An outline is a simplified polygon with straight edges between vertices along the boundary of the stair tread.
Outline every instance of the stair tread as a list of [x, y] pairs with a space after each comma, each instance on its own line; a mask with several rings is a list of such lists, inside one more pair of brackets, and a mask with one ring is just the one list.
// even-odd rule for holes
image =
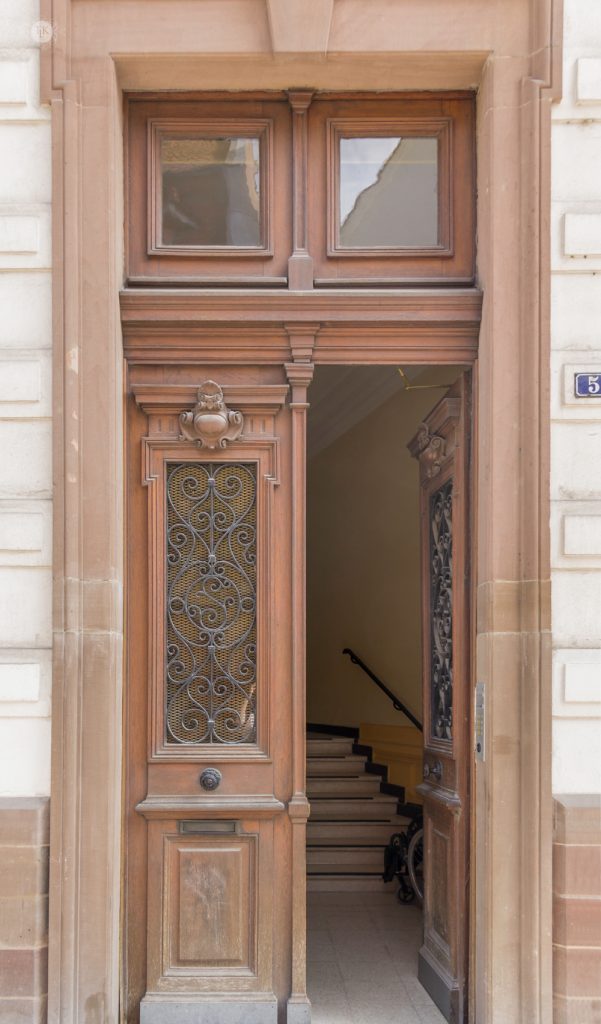
[[355, 805], [362, 803], [377, 804], [383, 806], [396, 807], [399, 801], [399, 797], [391, 795], [382, 794], [378, 792], [371, 796], [367, 794], [359, 796], [350, 796], [346, 795], [332, 796], [327, 795], [321, 796], [314, 796], [311, 802], [318, 803], [323, 803], [329, 801], [340, 802], [340, 801]]
[[308, 847], [307, 852], [307, 871], [312, 874], [317, 873], [330, 873], [334, 874], [351, 873], [372, 873], [381, 874], [384, 866], [384, 846], [380, 845], [376, 847], [351, 847], [347, 848], [333, 847]]
[[340, 778], [365, 774], [365, 766], [368, 760], [362, 755], [348, 755], [339, 757], [307, 757], [307, 778], [334, 777]]
[[359, 863], [351, 865], [343, 864], [338, 868], [334, 866], [323, 865], [307, 866], [307, 876], [327, 876], [331, 877], [366, 876], [370, 876], [381, 877], [384, 869], [383, 856], [381, 865], [375, 865], [368, 863], [363, 864]]
[[351, 738], [339, 737], [322, 737], [318, 739], [312, 738], [307, 740], [306, 746], [308, 755], [315, 754], [319, 756], [336, 756], [352, 754], [352, 749], [355, 741]]
[[396, 887], [395, 882], [385, 883], [380, 876], [368, 874], [336, 875], [322, 874], [307, 875], [307, 891], [322, 891], [340, 892], [359, 891], [394, 892]]

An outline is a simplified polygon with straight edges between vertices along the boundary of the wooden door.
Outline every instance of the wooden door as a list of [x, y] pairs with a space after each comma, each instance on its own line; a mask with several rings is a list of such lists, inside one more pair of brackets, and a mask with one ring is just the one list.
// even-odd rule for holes
[[129, 1024], [164, 1024], [205, 1021], [276, 1024], [288, 1004], [288, 1021], [304, 1004], [304, 917], [294, 910], [292, 894], [304, 901], [304, 827], [307, 813], [303, 779], [294, 779], [292, 760], [304, 762], [304, 746], [294, 747], [293, 703], [297, 698], [292, 639], [293, 490], [292, 456], [295, 423], [282, 370], [220, 368], [219, 384], [199, 378], [196, 368], [174, 374], [177, 383], [162, 383], [135, 367], [130, 370], [128, 465], [128, 634], [126, 716], [127, 765], [125, 882], [124, 1019]]
[[420, 506], [422, 561], [423, 710], [424, 730], [423, 782], [418, 788], [423, 798], [425, 859], [424, 936], [419, 956], [419, 979], [449, 1021], [461, 1024], [467, 1019], [467, 957], [469, 869], [469, 716], [471, 684], [470, 645], [469, 544], [470, 395], [467, 373], [451, 388], [423, 422], [408, 447], [420, 465]]

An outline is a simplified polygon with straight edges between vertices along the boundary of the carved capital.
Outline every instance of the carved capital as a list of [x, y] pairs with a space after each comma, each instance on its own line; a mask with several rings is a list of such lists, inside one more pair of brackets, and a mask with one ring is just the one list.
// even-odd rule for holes
[[214, 449], [225, 447], [228, 441], [238, 440], [242, 432], [244, 420], [241, 412], [229, 410], [226, 406], [222, 389], [216, 382], [208, 380], [201, 385], [198, 391], [197, 402], [193, 409], [180, 415], [181, 438], [194, 441], [202, 448]]
[[427, 424], [423, 422], [419, 427], [411, 448], [411, 454], [418, 459], [427, 478], [433, 478], [440, 472], [442, 464], [446, 456], [446, 440], [438, 434], [431, 433]]

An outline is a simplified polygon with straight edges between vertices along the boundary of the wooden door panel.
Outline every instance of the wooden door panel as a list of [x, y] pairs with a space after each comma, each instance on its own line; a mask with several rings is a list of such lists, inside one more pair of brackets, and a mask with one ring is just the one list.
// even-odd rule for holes
[[419, 957], [419, 978], [448, 1020], [462, 1024], [467, 1016], [468, 861], [469, 786], [469, 697], [471, 693], [469, 571], [469, 521], [470, 409], [469, 378], [464, 374], [426, 418], [408, 447], [420, 464], [420, 506], [422, 565], [422, 619], [424, 744], [423, 781], [418, 789], [423, 798], [425, 866], [424, 917], [424, 938]]
[[248, 993], [265, 991], [269, 988], [272, 957], [271, 900], [265, 898], [273, 860], [273, 830], [269, 822], [231, 821], [230, 832], [182, 834], [182, 824], [194, 824], [200, 829], [211, 827], [209, 823], [192, 819], [188, 822], [179, 820], [154, 821], [149, 824], [149, 869], [151, 882], [148, 893], [148, 992], [157, 994], [166, 993], [202, 994], [215, 991]]
[[429, 813], [425, 833], [428, 862], [427, 884], [429, 888], [426, 904], [426, 916], [425, 931], [433, 947], [439, 947], [441, 960], [449, 962], [451, 958], [450, 939], [451, 935], [450, 862], [452, 855], [452, 839], [446, 826], [445, 815]]
[[[285, 811], [292, 787], [288, 748], [290, 641], [290, 427], [286, 384], [258, 383], [254, 372], [246, 382], [242, 370], [237, 385], [205, 386], [206, 405], [198, 398], [198, 385], [134, 385], [135, 401], [131, 409], [129, 522], [135, 589], [130, 588], [127, 715], [128, 775], [125, 1014], [128, 1024], [171, 1024], [195, 1013], [215, 1021], [232, 1012], [244, 1019], [275, 1022], [278, 1003], [288, 996], [286, 966], [274, 953], [274, 933], [285, 947], [291, 907], [273, 907], [273, 885], [291, 856], [291, 827]], [[284, 629], [276, 646], [270, 641], [276, 610]], [[282, 462], [288, 476], [281, 480]]]
[[243, 972], [256, 975], [256, 952], [254, 940], [254, 927], [257, 915], [256, 836], [186, 838], [163, 835], [164, 903], [162, 920], [164, 975], [182, 974], [212, 977], [215, 972]]

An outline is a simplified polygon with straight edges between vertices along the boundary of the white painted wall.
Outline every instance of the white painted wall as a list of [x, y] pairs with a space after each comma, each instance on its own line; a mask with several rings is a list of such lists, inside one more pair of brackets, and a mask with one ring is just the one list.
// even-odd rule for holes
[[553, 787], [555, 793], [601, 793], [601, 396], [597, 399], [574, 398], [574, 372], [601, 372], [601, 3], [597, 0], [564, 0], [564, 96], [553, 112], [552, 147], [552, 336], [551, 433], [553, 696]]
[[39, 105], [39, 14], [37, 0], [0, 0], [0, 323], [0, 795], [46, 795], [50, 790], [51, 604], [51, 306], [50, 235], [51, 168], [49, 109]]

